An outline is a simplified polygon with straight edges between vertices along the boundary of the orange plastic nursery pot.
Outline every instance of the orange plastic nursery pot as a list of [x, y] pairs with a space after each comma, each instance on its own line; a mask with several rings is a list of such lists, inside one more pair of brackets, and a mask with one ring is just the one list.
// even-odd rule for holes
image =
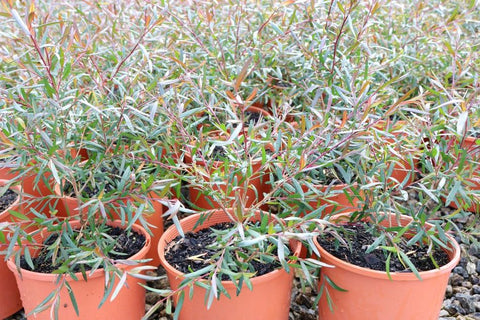
[[[477, 162], [480, 161], [480, 145], [477, 145], [476, 142], [480, 138], [470, 137], [466, 137], [462, 143], [462, 148], [466, 150]], [[472, 174], [471, 178], [467, 178], [465, 181], [468, 186], [467, 188], [471, 190], [480, 190], [480, 174], [477, 169]], [[480, 199], [474, 198], [470, 206], [465, 210], [475, 213], [480, 214]], [[458, 207], [453, 200], [452, 202], [445, 204], [452, 207], [458, 209]]]
[[[98, 307], [104, 295], [105, 273], [103, 269], [98, 269], [91, 274], [87, 272], [87, 281], [85, 281], [81, 272], [75, 274], [77, 281], [68, 275], [44, 274], [21, 269], [20, 275], [13, 257], [7, 263], [9, 268], [15, 275], [24, 309], [28, 320], [53, 320], [50, 307], [36, 314], [30, 314], [48, 295], [57, 289], [61, 281], [66, 281], [72, 289], [78, 306], [79, 316], [77, 316], [66, 286], [61, 289], [58, 295], [60, 299], [60, 306], [58, 310], [59, 319], [96, 319], [100, 320], [109, 319], [139, 319], [145, 314], [145, 289], [138, 284], [146, 281], [128, 276], [124, 286], [114, 300], [110, 302], [110, 296], [100, 308]], [[151, 246], [151, 237], [141, 226], [133, 225], [131, 229], [144, 235], [146, 240], [144, 247], [128, 260], [137, 260], [144, 259]], [[127, 271], [137, 266], [117, 265], [117, 267]], [[109, 225], [121, 227], [121, 221], [113, 221]], [[42, 232], [37, 240], [42, 240], [49, 234]], [[77, 221], [72, 221], [71, 226], [75, 228], [81, 224]], [[115, 285], [119, 284], [117, 279]]]
[[[253, 288], [251, 292], [245, 285], [237, 296], [235, 284], [230, 281], [222, 281], [222, 285], [230, 295], [230, 299], [223, 295], [218, 300], [214, 300], [209, 310], [205, 303], [205, 289], [194, 284], [194, 294], [190, 300], [189, 295], [189, 288], [184, 289], [185, 295], [179, 319], [184, 320], [196, 320], [200, 319], [217, 320], [249, 320], [253, 319], [260, 320], [287, 320], [289, 315], [290, 299], [294, 274], [293, 269], [288, 273], [282, 268], [261, 276], [250, 278]], [[184, 274], [178, 271], [165, 260], [165, 248], [179, 233], [174, 225], [165, 231], [159, 243], [158, 250], [162, 265], [166, 270], [170, 285], [173, 290], [177, 290], [184, 279]], [[200, 230], [219, 223], [231, 221], [226, 213], [220, 209], [214, 212], [201, 225], [193, 228], [202, 214], [192, 215], [179, 221], [184, 232]], [[300, 248], [299, 244], [295, 244], [295, 254], [298, 254]], [[260, 217], [260, 211], [256, 211], [258, 220]], [[233, 209], [227, 209], [229, 213], [233, 213]], [[177, 294], [175, 300], [179, 299]]]
[[407, 159], [404, 158], [400, 159], [392, 165], [394, 165], [393, 170], [389, 178], [389, 180], [396, 182], [401, 183], [408, 179], [404, 185], [407, 186], [415, 182], [415, 169], [418, 163], [418, 159], [413, 159], [413, 166]]
[[4, 163], [0, 163], [0, 179], [3, 180], [10, 180], [14, 178], [18, 175], [16, 172], [12, 171], [14, 168], [12, 164]]
[[[442, 304], [449, 276], [453, 268], [458, 264], [460, 257], [460, 249], [458, 244], [452, 237], [448, 236], [451, 241], [448, 253], [450, 259], [449, 263], [435, 270], [420, 272], [421, 281], [412, 272], [406, 273], [390, 273], [391, 280], [386, 272], [377, 271], [353, 265], [335, 257], [323, 249], [314, 237], [314, 242], [320, 253], [320, 261], [334, 266], [334, 268], [322, 268], [319, 286], [323, 284], [327, 287], [333, 306], [331, 311], [324, 291], [319, 303], [319, 320], [372, 320], [395, 319], [424, 320], [437, 320]], [[396, 215], [391, 215], [381, 223], [385, 225], [398, 225]], [[328, 285], [326, 279], [327, 277], [337, 285], [348, 292], [336, 290]], [[405, 225], [412, 221], [411, 217], [400, 216], [400, 224]], [[340, 222], [341, 218], [345, 218], [345, 214], [331, 216], [330, 221]]]
[[[22, 304], [20, 299], [20, 295], [18, 290], [14, 275], [8, 268], [4, 255], [0, 255], [0, 319], [3, 319], [13, 314], [22, 308]], [[9, 221], [9, 212], [13, 210], [17, 211], [21, 211], [20, 198], [19, 196], [16, 201], [8, 208], [2, 212], [0, 212], [0, 223], [3, 222]], [[14, 190], [19, 193], [21, 188], [17, 186], [9, 188]], [[7, 183], [4, 180], [0, 180], [0, 185]], [[0, 243], [0, 252], [2, 248], [4, 244]]]

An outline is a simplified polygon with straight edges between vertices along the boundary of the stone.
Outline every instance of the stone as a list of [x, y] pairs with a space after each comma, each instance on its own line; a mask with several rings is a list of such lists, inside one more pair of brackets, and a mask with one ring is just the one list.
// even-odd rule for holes
[[461, 284], [463, 281], [463, 277], [460, 275], [456, 273], [452, 273], [452, 274], [449, 279], [449, 281], [452, 286], [456, 286], [461, 285]]
[[472, 256], [474, 256], [478, 258], [480, 258], [480, 246], [472, 245], [471, 245], [468, 251], [468, 254]]
[[465, 288], [470, 289], [472, 288], [472, 283], [468, 281], [463, 281], [461, 284], [461, 286]]
[[480, 302], [477, 301], [473, 303], [475, 308], [476, 313], [477, 312], [480, 312]]
[[479, 275], [480, 273], [480, 260], [478, 260], [476, 264], [476, 270]]
[[460, 293], [455, 295], [455, 299], [459, 301], [461, 306], [464, 310], [464, 312], [458, 312], [465, 315], [466, 314], [473, 313], [476, 311], [475, 306], [475, 302], [471, 295]]
[[455, 267], [453, 271], [454, 273], [459, 275], [464, 278], [468, 278], [468, 273], [462, 266], [458, 266], [456, 267]]
[[459, 305], [455, 303], [451, 303], [444, 306], [444, 309], [448, 312], [450, 316], [454, 316], [458, 314], [465, 314], [465, 310]]
[[147, 292], [146, 295], [146, 303], [149, 304], [153, 305], [162, 298], [160, 294], [153, 292]]
[[304, 306], [308, 308], [311, 308], [312, 306], [311, 300], [306, 297], [306, 296], [302, 294], [298, 294], [295, 300], [296, 303], [300, 305]]
[[453, 293], [455, 294], [468, 293], [469, 291], [469, 289], [461, 286], [457, 286], [453, 287]]
[[469, 275], [473, 275], [477, 273], [476, 269], [476, 265], [472, 262], [468, 262], [466, 266], [466, 270]]
[[451, 297], [453, 293], [453, 289], [451, 285], [447, 285], [445, 294], [447, 298]]
[[448, 311], [443, 309], [442, 309], [439, 314], [439, 317], [448, 317], [449, 315]]
[[475, 294], [480, 294], [480, 286], [478, 285], [474, 285], [472, 288], [472, 293]]

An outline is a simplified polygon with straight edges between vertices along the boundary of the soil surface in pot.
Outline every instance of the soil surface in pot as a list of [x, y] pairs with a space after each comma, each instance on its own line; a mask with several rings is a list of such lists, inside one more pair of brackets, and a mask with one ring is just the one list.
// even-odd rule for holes
[[[194, 233], [190, 232], [186, 233], [184, 239], [180, 236], [176, 237], [166, 248], [165, 257], [169, 264], [182, 273], [189, 273], [194, 272], [212, 264], [212, 257], [219, 252], [217, 250], [208, 248], [216, 241], [216, 235], [211, 229], [222, 230], [226, 230], [234, 227], [234, 223], [220, 223], [208, 228], [200, 230]], [[281, 266], [277, 261], [269, 262], [269, 263], [252, 260], [250, 263], [254, 269], [257, 277], [273, 271]], [[231, 280], [228, 276], [222, 274], [222, 280]]]
[[[357, 222], [345, 224], [343, 230], [339, 231], [342, 238], [345, 239], [349, 247], [342, 245], [333, 235], [319, 236], [317, 239], [320, 245], [327, 251], [336, 257], [342, 260], [354, 265], [379, 271], [385, 271], [386, 269], [388, 255], [382, 249], [374, 250], [368, 254], [364, 251], [378, 238], [369, 231], [366, 223]], [[419, 272], [437, 269], [427, 251], [429, 247], [416, 245], [407, 247], [405, 243], [401, 242], [397, 244], [402, 251], [406, 253]], [[390, 264], [390, 272], [412, 272], [398, 258], [395, 254], [391, 253]], [[432, 255], [438, 266], [446, 265], [449, 261], [448, 255], [442, 250], [437, 248], [433, 250]]]
[[[83, 188], [81, 192], [82, 197], [88, 199], [96, 197], [102, 189], [104, 193], [108, 193], [117, 189], [115, 185], [111, 181], [121, 178], [122, 172], [116, 167], [105, 166], [100, 166], [99, 171], [105, 175], [103, 178], [105, 180], [101, 182], [99, 177], [96, 181], [95, 185], [88, 184], [84, 186], [84, 181], [78, 186]], [[63, 191], [65, 195], [75, 197], [74, 195], [75, 191], [72, 184], [66, 180], [63, 186]]]
[[[100, 189], [96, 186], [92, 187], [88, 185], [86, 186], [85, 186], [81, 192], [82, 196], [82, 197], [87, 198], [87, 199], [96, 197], [100, 192]], [[64, 185], [63, 190], [64, 194], [70, 196], [74, 197], [74, 190], [73, 186], [70, 182], [66, 182]], [[115, 190], [115, 187], [108, 183], [104, 185], [104, 192], [107, 193], [112, 191]]]
[[249, 126], [251, 124], [255, 125], [256, 124], [260, 122], [260, 120], [265, 118], [261, 113], [257, 112], [246, 111], [245, 114], [245, 120], [244, 124], [245, 126]]
[[18, 196], [13, 190], [9, 189], [7, 189], [5, 193], [1, 196], [0, 197], [0, 212], [2, 212], [6, 210], [8, 208], [17, 200]]
[[[354, 182], [358, 180], [357, 174], [352, 173], [354, 174], [350, 177], [350, 181], [346, 181], [342, 174], [341, 170], [337, 166], [333, 165], [334, 166], [322, 167], [318, 168], [308, 171], [308, 176], [315, 180], [319, 181], [323, 185], [340, 185]], [[320, 161], [317, 165], [323, 165]], [[342, 167], [346, 170], [347, 165]]]
[[[128, 231], [122, 228], [116, 227], [111, 227], [107, 229], [106, 234], [114, 239], [115, 245], [111, 251], [106, 253], [107, 256], [112, 259], [127, 259], [141, 250], [145, 243], [145, 236], [132, 230]], [[58, 238], [58, 233], [52, 233], [44, 242], [45, 247], [42, 249], [37, 257], [32, 258], [34, 269], [31, 268], [23, 255], [20, 260], [20, 265], [22, 269], [43, 273], [51, 273], [59, 268], [62, 264], [58, 263], [53, 264], [51, 255], [52, 251], [47, 249], [47, 247], [53, 245]], [[84, 270], [89, 270], [92, 268], [88, 264], [76, 265], [73, 271], [78, 272]]]
[[480, 130], [478, 129], [476, 129], [472, 130], [474, 129], [470, 130], [469, 135], [470, 136], [476, 138], [480, 138]]

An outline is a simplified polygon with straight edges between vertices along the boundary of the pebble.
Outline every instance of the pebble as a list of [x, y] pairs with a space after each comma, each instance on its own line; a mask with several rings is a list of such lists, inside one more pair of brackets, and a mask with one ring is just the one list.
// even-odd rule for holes
[[479, 273], [480, 275], [480, 260], [478, 260], [476, 264], [476, 269], [477, 273]]
[[453, 272], [459, 275], [464, 278], [468, 278], [469, 275], [467, 271], [461, 266], [458, 266], [454, 268]]
[[474, 256], [478, 258], [480, 258], [480, 246], [473, 245], [469, 247], [468, 253], [469, 255]]
[[469, 275], [473, 275], [477, 273], [476, 269], [476, 265], [472, 262], [468, 262], [466, 266], [466, 270]]
[[480, 302], [474, 302], [475, 310], [475, 311], [480, 312]]
[[449, 281], [452, 286], [460, 286], [463, 281], [463, 277], [460, 275], [456, 273], [452, 273], [454, 274], [451, 274]]
[[480, 286], [478, 285], [474, 285], [472, 288], [472, 293], [475, 294], [480, 294]]
[[447, 298], [451, 297], [453, 292], [453, 289], [451, 285], [447, 285], [446, 289], [446, 293], [445, 294]]
[[465, 314], [465, 310], [458, 304], [457, 305], [458, 301], [454, 301], [454, 303], [448, 304], [444, 306], [444, 308], [447, 312], [448, 310], [449, 315], [454, 316], [458, 314]]
[[459, 312], [462, 314], [466, 314], [473, 313], [476, 311], [475, 306], [475, 302], [472, 296], [465, 294], [461, 294], [461, 293], [455, 295], [456, 300], [459, 301], [459, 302], [461, 306], [464, 310], [464, 312]]
[[470, 289], [472, 288], [472, 283], [468, 281], [465, 281], [461, 283], [461, 286], [465, 288]]
[[447, 311], [443, 309], [442, 309], [439, 314], [439, 317], [445, 317], [449, 316], [449, 315], [448, 311]]

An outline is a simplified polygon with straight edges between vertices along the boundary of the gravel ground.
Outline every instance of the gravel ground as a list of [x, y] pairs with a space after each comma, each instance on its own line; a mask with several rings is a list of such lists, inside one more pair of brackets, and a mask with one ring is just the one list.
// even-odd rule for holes
[[[462, 217], [454, 220], [461, 229], [469, 228], [474, 232], [470, 232], [470, 240], [456, 235], [455, 236], [461, 247], [461, 261], [451, 274], [439, 320], [480, 320], [480, 246], [475, 244], [471, 239], [475, 239], [478, 243], [480, 240], [480, 220], [478, 215], [473, 214], [466, 217]], [[292, 300], [289, 320], [317, 320], [317, 310], [313, 306], [316, 294], [311, 288], [306, 288], [306, 292], [302, 292], [300, 281], [296, 277], [294, 289], [292, 293]], [[151, 292], [147, 292], [146, 299], [146, 311], [160, 299], [159, 295]], [[169, 320], [173, 318], [166, 314], [164, 308], [160, 306], [159, 310], [149, 319], [162, 320]], [[168, 288], [168, 282], [165, 276], [163, 278], [149, 284], [153, 287], [158, 288]], [[415, 191], [409, 191], [409, 199], [407, 203], [414, 206], [417, 203]], [[8, 320], [14, 320], [26, 319], [22, 311], [6, 319]], [[453, 209], [446, 207], [441, 209], [440, 215], [448, 215], [452, 213]], [[164, 275], [162, 268], [159, 268], [158, 275]]]

